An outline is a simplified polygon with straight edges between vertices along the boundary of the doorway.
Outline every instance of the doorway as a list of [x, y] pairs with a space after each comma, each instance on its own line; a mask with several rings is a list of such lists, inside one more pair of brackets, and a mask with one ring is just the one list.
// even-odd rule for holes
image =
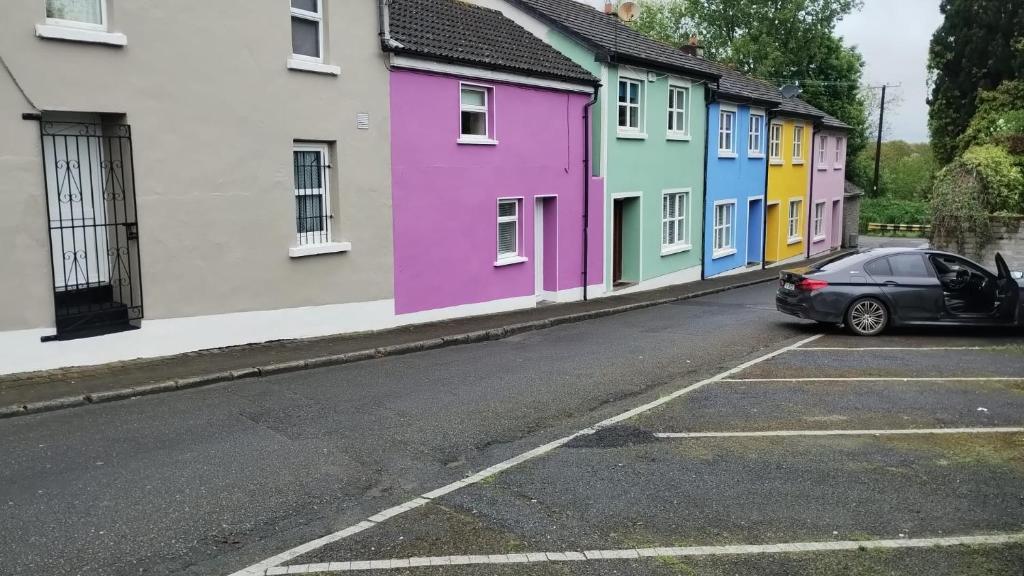
[[638, 283], [640, 279], [640, 254], [641, 246], [640, 225], [640, 196], [613, 198], [612, 247], [612, 287], [623, 287]]
[[834, 199], [832, 203], [831, 222], [832, 220], [831, 248], [835, 249], [841, 247], [842, 243], [842, 236], [843, 232], [841, 207], [842, 209], [842, 201], [839, 199]]
[[535, 198], [534, 219], [534, 254], [535, 294], [537, 301], [555, 301], [557, 292], [557, 198], [552, 196], [545, 196]]
[[762, 254], [764, 206], [764, 201], [760, 198], [748, 200], [748, 205], [746, 261], [746, 265], [760, 264], [762, 260]]
[[765, 238], [765, 259], [766, 263], [772, 263], [779, 260], [780, 222], [780, 202], [773, 202], [768, 204], [765, 227], [766, 231]]

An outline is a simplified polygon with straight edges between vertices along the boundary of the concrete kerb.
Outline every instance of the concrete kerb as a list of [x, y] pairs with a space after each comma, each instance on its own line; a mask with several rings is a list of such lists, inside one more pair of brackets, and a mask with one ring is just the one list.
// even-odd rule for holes
[[221, 372], [78, 396], [65, 397], [22, 405], [0, 406], [0, 419], [123, 400], [149, 395], [239, 380], [261, 378], [267, 376], [315, 368], [342, 365], [371, 359], [395, 356], [459, 345], [499, 340], [518, 334], [614, 315], [705, 296], [773, 281], [773, 276], [681, 295], [585, 312], [554, 317], [497, 328], [348, 353], [258, 366], [227, 372]]

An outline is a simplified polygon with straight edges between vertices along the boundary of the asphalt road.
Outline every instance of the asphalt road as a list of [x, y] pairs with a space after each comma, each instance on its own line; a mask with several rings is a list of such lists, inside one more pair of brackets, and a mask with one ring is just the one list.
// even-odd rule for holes
[[[766, 359], [659, 406], [380, 523], [354, 536], [318, 547], [285, 562], [293, 566], [420, 557], [680, 546], [710, 546], [987, 535], [1024, 532], [1024, 434], [795, 437], [655, 438], [654, 433], [1024, 426], [1024, 385], [1009, 378], [1024, 376], [1024, 337], [1016, 333], [928, 332], [859, 340], [775, 313], [771, 284], [489, 342], [0, 422], [0, 506], [0, 548], [4, 574], [167, 574], [224, 575], [348, 526], [473, 473], [823, 331], [826, 335], [799, 349]], [[851, 550], [802, 554], [769, 554], [423, 568], [365, 572], [377, 576], [604, 574], [1019, 574], [1024, 567], [1024, 543], [993, 546]], [[820, 381], [831, 374], [936, 380]], [[844, 350], [868, 345], [895, 349], [879, 351]]]

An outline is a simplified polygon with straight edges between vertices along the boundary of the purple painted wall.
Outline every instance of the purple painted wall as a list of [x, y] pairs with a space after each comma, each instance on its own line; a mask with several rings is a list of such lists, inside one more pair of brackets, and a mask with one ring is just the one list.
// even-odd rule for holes
[[[396, 313], [406, 313], [531, 295], [535, 294], [534, 229], [535, 197], [557, 196], [552, 206], [545, 206], [546, 214], [556, 210], [557, 218], [545, 218], [545, 244], [552, 240], [557, 258], [545, 258], [545, 289], [553, 292], [582, 286], [583, 114], [589, 95], [492, 82], [471, 82], [491, 87], [495, 145], [460, 145], [460, 78], [396, 69], [391, 75], [392, 166]], [[497, 267], [497, 199], [522, 197], [520, 217], [520, 254], [529, 261]], [[590, 207], [589, 285], [603, 282], [602, 265], [603, 180], [591, 178]]]
[[[809, 247], [809, 255], [818, 254], [841, 246], [842, 211], [845, 175], [846, 135], [842, 132], [822, 130], [815, 133], [814, 147], [815, 167], [811, 176], [813, 181], [811, 209], [811, 216], [807, 229], [810, 240]], [[815, 239], [814, 230], [814, 204], [825, 200], [825, 208], [822, 239]], [[822, 135], [825, 139], [825, 155], [823, 164], [818, 156]], [[839, 147], [839, 162], [836, 161], [837, 144]]]

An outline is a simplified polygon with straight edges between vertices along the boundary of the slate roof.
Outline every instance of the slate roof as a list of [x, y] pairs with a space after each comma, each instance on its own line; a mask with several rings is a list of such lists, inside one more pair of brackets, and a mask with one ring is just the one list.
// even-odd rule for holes
[[600, 81], [573, 61], [531, 34], [500, 12], [457, 0], [391, 0], [390, 5], [390, 35], [402, 46], [385, 48], [394, 53], [509, 72], [596, 85]]
[[576, 0], [511, 0], [511, 2], [563, 32], [582, 41], [601, 56], [613, 56], [620, 60], [707, 78], [719, 77], [718, 66], [704, 59], [686, 54], [680, 50], [649, 38], [635, 31], [613, 15], [608, 15]]
[[796, 97], [790, 98], [783, 98], [777, 110], [777, 115], [786, 116], [788, 115], [811, 118], [817, 120], [823, 119], [826, 115], [825, 113]]
[[729, 101], [736, 99], [743, 101], [753, 101], [773, 105], [780, 103], [783, 99], [777, 87], [763, 81], [745, 75], [724, 65], [713, 62], [709, 62], [717, 69], [721, 75], [718, 92], [722, 95], [722, 99]]
[[826, 114], [822, 121], [823, 125], [830, 128], [837, 129], [848, 130], [852, 129], [852, 127], [838, 119], [830, 115]]

